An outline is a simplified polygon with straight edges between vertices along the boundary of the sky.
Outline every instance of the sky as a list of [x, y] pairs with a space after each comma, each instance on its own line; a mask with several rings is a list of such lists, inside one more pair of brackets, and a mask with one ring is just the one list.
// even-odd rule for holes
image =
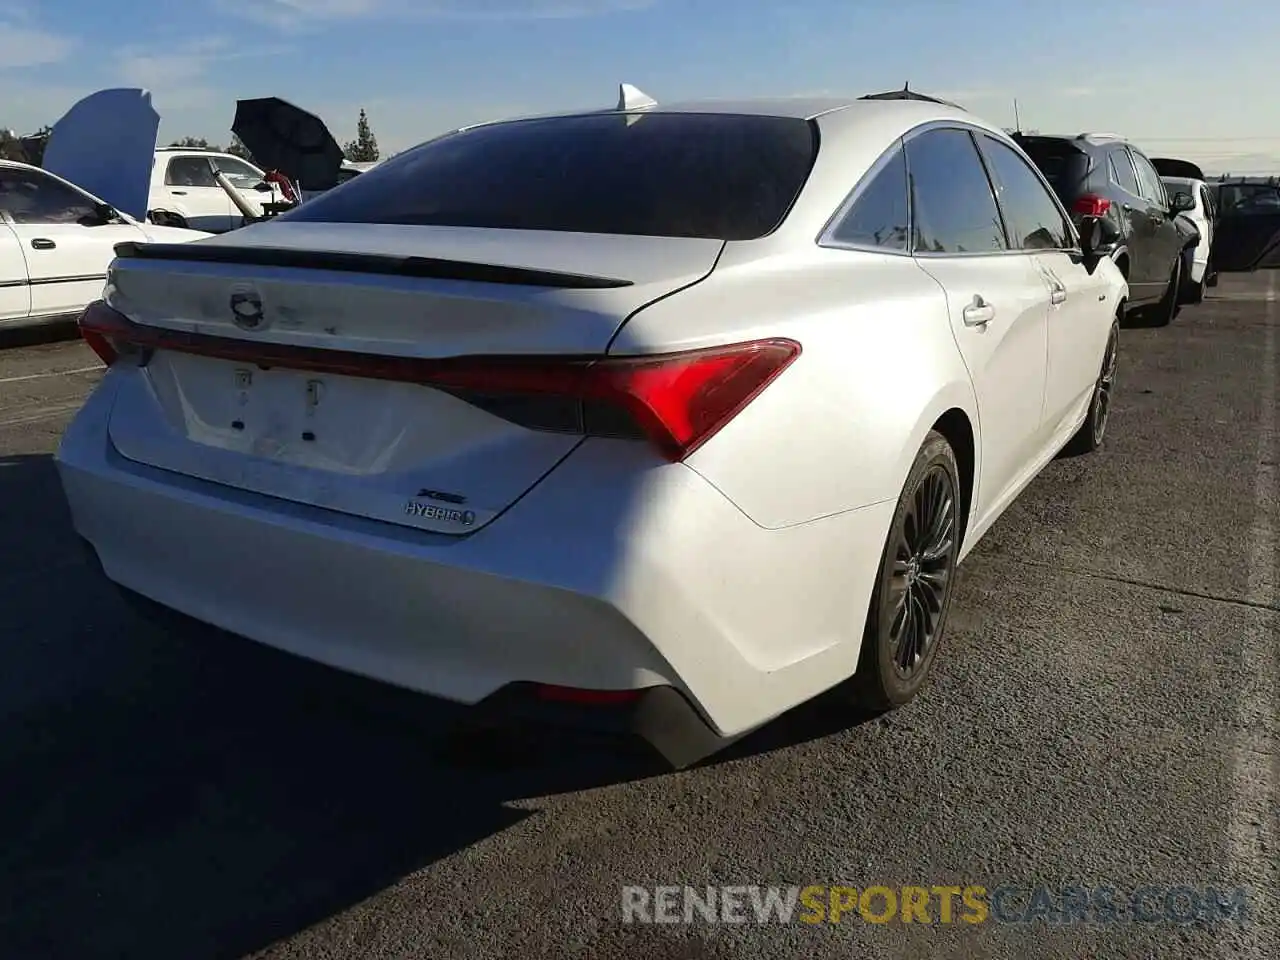
[[1280, 4], [1270, 0], [1165, 1], [1133, 0], [643, 0], [174, 0], [0, 0], [0, 126], [25, 134], [54, 122], [80, 98], [105, 87], [146, 87], [162, 117], [162, 142], [193, 135], [226, 144], [237, 98], [281, 96], [323, 117], [340, 142], [353, 138], [358, 111], [364, 107], [385, 155], [467, 123], [556, 110], [612, 106], [624, 80], [662, 101], [715, 97], [864, 94], [903, 86], [952, 99], [988, 120], [1011, 128], [1016, 97], [1023, 128], [1057, 133], [1110, 132], [1128, 136], [1152, 156], [1185, 156], [1213, 172], [1280, 173]]

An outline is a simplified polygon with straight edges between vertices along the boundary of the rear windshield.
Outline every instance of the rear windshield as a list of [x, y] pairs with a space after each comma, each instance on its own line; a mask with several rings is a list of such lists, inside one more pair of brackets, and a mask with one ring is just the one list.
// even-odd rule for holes
[[716, 114], [603, 114], [508, 122], [451, 134], [405, 152], [279, 218], [288, 221], [426, 225], [739, 240], [756, 239], [773, 231], [784, 218], [807, 179], [817, 155], [816, 129], [803, 119]]
[[1068, 204], [1073, 200], [1088, 172], [1088, 156], [1064, 141], [1050, 139], [1018, 138], [1017, 142], [1037, 166], [1054, 189]]

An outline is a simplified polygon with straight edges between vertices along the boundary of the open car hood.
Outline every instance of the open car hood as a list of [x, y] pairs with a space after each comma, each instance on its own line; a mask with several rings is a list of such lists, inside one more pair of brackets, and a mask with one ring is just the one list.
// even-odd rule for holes
[[146, 220], [151, 175], [156, 149], [160, 117], [152, 105], [150, 91], [138, 88], [117, 88], [98, 91], [77, 102], [54, 126], [45, 149], [43, 168], [77, 185], [140, 222]]
[[1206, 177], [1200, 167], [1192, 162], [1173, 158], [1156, 158], [1151, 160], [1153, 166], [1161, 177], [1185, 178], [1204, 181]]

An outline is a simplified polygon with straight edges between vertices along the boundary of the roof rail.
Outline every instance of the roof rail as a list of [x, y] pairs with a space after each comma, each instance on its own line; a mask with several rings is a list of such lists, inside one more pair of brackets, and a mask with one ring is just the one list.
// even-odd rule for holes
[[1086, 132], [1078, 135], [1077, 139], [1092, 141], [1117, 140], [1124, 140], [1125, 138], [1119, 134], [1107, 132]]

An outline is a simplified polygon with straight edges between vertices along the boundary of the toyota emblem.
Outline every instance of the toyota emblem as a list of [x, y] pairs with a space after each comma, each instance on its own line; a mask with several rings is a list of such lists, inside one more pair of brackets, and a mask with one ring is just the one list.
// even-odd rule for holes
[[263, 304], [259, 295], [253, 292], [233, 292], [230, 299], [230, 307], [236, 326], [247, 331], [257, 330], [263, 326], [264, 320]]

